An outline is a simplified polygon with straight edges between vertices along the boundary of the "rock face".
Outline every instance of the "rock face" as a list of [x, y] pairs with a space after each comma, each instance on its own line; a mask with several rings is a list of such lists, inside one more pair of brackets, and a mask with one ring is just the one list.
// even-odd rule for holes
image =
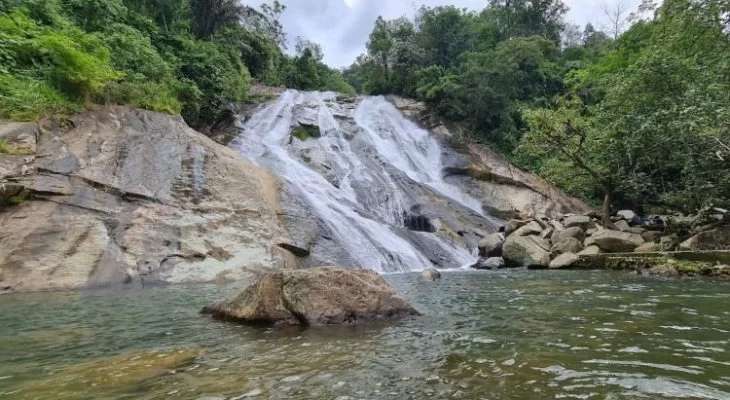
[[[453, 158], [451, 166], [447, 170], [452, 181], [464, 186], [470, 194], [485, 200], [484, 207], [492, 214], [505, 219], [516, 217], [520, 214], [555, 216], [571, 212], [579, 213], [588, 211], [589, 207], [584, 203], [567, 195], [537, 176], [515, 167], [503, 156], [487, 146], [481, 144], [471, 143], [464, 145], [460, 143], [460, 147], [465, 157], [461, 159]], [[455, 138], [465, 136], [464, 129], [457, 125], [447, 124], [429, 111], [425, 104], [416, 101], [395, 96], [389, 96], [389, 100], [403, 113], [426, 127], [447, 142], [459, 142]]]
[[[507, 217], [587, 211], [584, 203], [567, 196], [537, 177], [515, 168], [504, 158], [482, 145], [452, 146], [452, 132], [425, 124], [420, 126], [407, 119], [394, 105], [381, 98], [340, 98], [333, 94], [276, 91], [269, 94], [277, 100], [254, 107], [231, 109], [230, 128], [215, 137], [232, 148], [223, 147], [187, 127], [181, 118], [122, 107], [103, 108], [65, 120], [46, 120], [39, 124], [0, 124], [0, 138], [13, 145], [14, 154], [0, 154], [0, 292], [85, 288], [119, 284], [203, 282], [243, 278], [255, 270], [326, 265], [352, 265], [387, 272], [429, 268], [457, 268], [471, 264], [480, 241], [497, 231]], [[485, 255], [499, 255], [496, 245], [485, 251]], [[542, 225], [529, 224], [532, 231], [542, 231]], [[307, 134], [297, 134], [297, 128], [306, 128]]]
[[122, 107], [113, 107], [78, 115], [65, 123], [48, 119], [37, 126], [38, 140], [27, 148], [36, 148], [36, 153], [23, 159], [22, 165], [0, 176], [0, 185], [17, 187], [27, 194], [27, 201], [0, 211], [0, 287], [7, 291], [24, 291], [96, 287], [112, 284], [150, 282], [197, 282], [239, 278], [250, 270], [283, 266], [286, 259], [273, 244], [287, 239], [278, 219], [277, 181], [268, 173], [245, 161], [237, 154], [189, 128], [180, 118]]
[[537, 236], [522, 236], [516, 233], [508, 237], [503, 246], [503, 256], [508, 266], [513, 267], [523, 267], [544, 268], [548, 267], [550, 260], [550, 246], [547, 241]]
[[206, 307], [202, 310], [216, 318], [244, 323], [270, 323], [278, 325], [321, 325], [342, 324], [353, 325], [372, 320], [392, 319], [420, 314], [395, 292], [380, 275], [370, 270], [346, 269], [331, 267], [322, 267], [309, 269], [267, 273], [263, 275], [234, 299]]
[[[305, 267], [324, 265], [350, 265], [370, 268], [380, 272], [394, 272], [426, 268], [451, 269], [474, 263], [473, 255], [482, 240], [498, 230], [505, 218], [522, 213], [531, 214], [544, 210], [551, 212], [580, 212], [584, 206], [581, 202], [568, 198], [537, 177], [517, 170], [509, 162], [486, 149], [481, 153], [453, 145], [445, 131], [414, 121], [406, 105], [377, 97], [342, 98], [330, 93], [297, 92], [287, 91], [243, 124], [240, 136], [230, 144], [257, 163], [271, 169], [283, 182], [281, 215], [291, 240], [289, 248], [297, 249], [298, 262]], [[484, 256], [499, 255], [499, 250], [494, 241], [482, 247]], [[313, 132], [304, 134], [302, 126]]]

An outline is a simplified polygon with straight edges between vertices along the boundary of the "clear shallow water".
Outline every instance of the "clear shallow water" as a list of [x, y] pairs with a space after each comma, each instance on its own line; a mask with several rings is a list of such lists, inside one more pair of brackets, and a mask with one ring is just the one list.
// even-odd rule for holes
[[[730, 399], [730, 284], [706, 281], [664, 281], [618, 273], [505, 271], [496, 273], [466, 272], [447, 273], [441, 283], [422, 282], [418, 274], [392, 275], [387, 277], [425, 316], [399, 322], [358, 328], [277, 329], [246, 327], [213, 321], [197, 313], [201, 307], [230, 293], [235, 288], [213, 286], [165, 287], [131, 291], [13, 295], [0, 297], [0, 399], [231, 399], [258, 398], [285, 399], [420, 399], [424, 398], [507, 399]], [[174, 373], [149, 373], [161, 355], [149, 357], [149, 351], [168, 352], [176, 349], [195, 353]], [[143, 360], [133, 374], [125, 363], [136, 359]]]

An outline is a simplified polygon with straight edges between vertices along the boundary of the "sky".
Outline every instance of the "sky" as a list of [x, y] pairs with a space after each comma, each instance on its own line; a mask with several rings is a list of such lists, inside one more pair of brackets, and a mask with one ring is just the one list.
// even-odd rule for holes
[[[350, 65], [358, 55], [364, 52], [366, 43], [376, 18], [380, 15], [387, 19], [405, 16], [412, 18], [418, 8], [422, 5], [432, 6], [449, 5], [476, 10], [484, 9], [487, 0], [280, 0], [287, 7], [281, 21], [289, 39], [289, 47], [293, 49], [296, 37], [300, 36], [320, 44], [324, 51], [325, 57], [324, 62], [333, 67], [345, 67]], [[605, 23], [605, 17], [601, 9], [602, 1], [580, 0], [563, 0], [570, 9], [566, 18], [567, 22], [582, 26], [589, 22], [599, 27]], [[639, 0], [606, 0], [607, 2], [624, 1], [635, 5]], [[258, 5], [267, 0], [246, 1], [247, 4]]]

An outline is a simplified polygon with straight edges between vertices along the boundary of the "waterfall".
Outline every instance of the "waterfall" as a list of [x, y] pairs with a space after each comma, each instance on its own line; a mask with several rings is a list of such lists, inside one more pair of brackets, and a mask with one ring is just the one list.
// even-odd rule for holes
[[[484, 218], [480, 202], [443, 180], [442, 146], [426, 131], [407, 119], [391, 104], [382, 97], [366, 97], [354, 102], [339, 101], [334, 93], [304, 92], [288, 90], [276, 101], [260, 109], [248, 121], [243, 122], [240, 134], [232, 144], [241, 154], [258, 165], [268, 168], [284, 182], [286, 189], [304, 201], [309, 209], [332, 233], [332, 239], [358, 267], [369, 268], [382, 273], [419, 270], [436, 265], [443, 268], [463, 267], [475, 261], [474, 249], [432, 232], [415, 232], [406, 226], [404, 218], [412, 209], [420, 207], [414, 195], [431, 196], [474, 218]], [[296, 138], [292, 129], [304, 126], [318, 128], [320, 137]], [[334, 263], [339, 260], [325, 260]]]

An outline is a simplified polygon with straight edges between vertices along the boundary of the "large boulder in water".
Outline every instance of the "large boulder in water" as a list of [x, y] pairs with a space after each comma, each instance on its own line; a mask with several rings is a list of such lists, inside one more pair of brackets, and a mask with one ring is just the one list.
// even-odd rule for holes
[[250, 286], [232, 300], [220, 302], [204, 308], [203, 313], [211, 314], [215, 318], [245, 323], [271, 323], [277, 325], [320, 325], [343, 324], [352, 325], [372, 320], [392, 319], [420, 314], [397, 294], [391, 286], [378, 274], [370, 270], [329, 267], [320, 267], [311, 269], [295, 270], [268, 273], [261, 276]]
[[503, 257], [509, 267], [522, 267], [547, 268], [550, 262], [550, 245], [548, 241], [538, 236], [533, 235], [523, 236], [517, 234], [513, 234], [507, 238], [503, 246]]

